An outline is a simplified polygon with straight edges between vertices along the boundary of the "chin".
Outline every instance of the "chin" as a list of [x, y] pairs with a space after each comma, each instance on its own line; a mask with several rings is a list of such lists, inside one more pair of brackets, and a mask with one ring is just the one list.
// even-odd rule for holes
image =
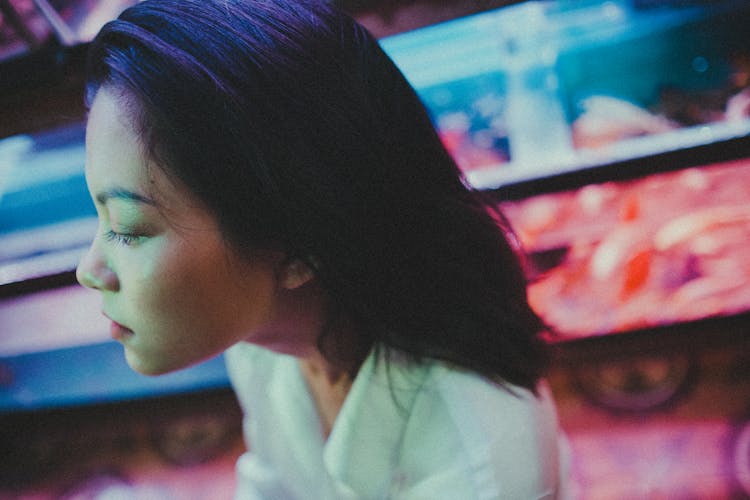
[[183, 369], [191, 365], [191, 363], [184, 363], [180, 364], [170, 363], [164, 363], [163, 360], [152, 360], [150, 362], [135, 355], [126, 349], [125, 356], [128, 364], [132, 370], [143, 375], [150, 376], [156, 376], [163, 375]]

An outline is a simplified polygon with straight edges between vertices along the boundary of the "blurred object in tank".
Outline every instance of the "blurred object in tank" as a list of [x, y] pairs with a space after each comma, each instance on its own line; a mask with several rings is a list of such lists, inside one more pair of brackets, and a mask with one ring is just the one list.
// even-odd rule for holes
[[502, 207], [520, 236], [532, 263], [530, 299], [536, 310], [555, 328], [568, 337], [587, 336], [683, 322], [750, 311], [750, 249], [747, 244], [750, 236], [750, 158], [672, 172], [656, 174], [633, 180], [592, 184], [568, 191], [534, 196], [520, 201], [503, 203]]

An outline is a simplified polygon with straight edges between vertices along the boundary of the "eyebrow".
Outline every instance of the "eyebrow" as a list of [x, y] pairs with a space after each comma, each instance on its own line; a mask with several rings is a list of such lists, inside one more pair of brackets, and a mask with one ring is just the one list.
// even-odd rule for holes
[[113, 199], [122, 200], [146, 204], [155, 206], [156, 202], [152, 199], [132, 191], [121, 188], [112, 188], [97, 194], [96, 199], [100, 204], [105, 205], [109, 200]]

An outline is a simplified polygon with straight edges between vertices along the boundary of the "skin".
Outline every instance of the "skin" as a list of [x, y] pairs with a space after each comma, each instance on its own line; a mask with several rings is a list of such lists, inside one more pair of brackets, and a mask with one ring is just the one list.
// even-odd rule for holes
[[238, 341], [248, 341], [276, 351], [297, 356], [316, 373], [325, 372], [337, 380], [342, 371], [328, 364], [314, 345], [323, 321], [323, 295], [316, 285], [312, 272], [298, 261], [288, 262], [280, 252], [259, 251], [250, 258], [239, 255], [226, 245], [215, 218], [192, 193], [169, 177], [156, 165], [149, 165], [119, 93], [103, 87], [98, 93], [91, 107], [86, 136], [86, 180], [99, 217], [99, 231], [77, 270], [78, 281], [83, 285], [101, 292], [104, 314], [113, 321], [112, 335], [123, 344], [127, 361], [133, 369], [144, 374], [155, 375], [183, 368], [219, 354]]

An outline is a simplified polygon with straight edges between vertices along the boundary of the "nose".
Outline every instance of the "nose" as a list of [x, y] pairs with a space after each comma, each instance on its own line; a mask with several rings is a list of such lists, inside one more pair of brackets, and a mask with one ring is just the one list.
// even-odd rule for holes
[[81, 260], [76, 271], [76, 277], [79, 283], [85, 287], [102, 291], [115, 291], [119, 290], [119, 282], [117, 275], [108, 263], [102, 254], [98, 244], [98, 239], [95, 239]]

